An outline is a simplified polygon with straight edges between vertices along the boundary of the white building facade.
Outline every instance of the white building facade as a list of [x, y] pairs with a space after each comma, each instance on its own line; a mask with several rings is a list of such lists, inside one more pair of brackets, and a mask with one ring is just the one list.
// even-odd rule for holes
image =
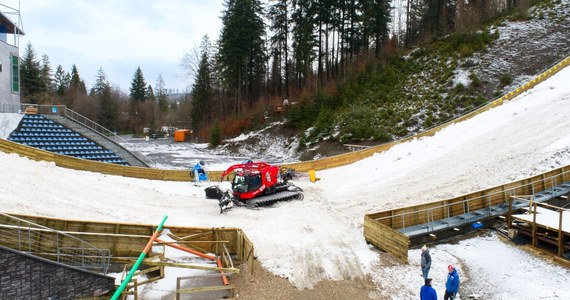
[[20, 72], [19, 67], [20, 63], [18, 43], [18, 39], [20, 35], [24, 35], [23, 31], [15, 24], [2, 12], [0, 12], [0, 112], [11, 113], [19, 112], [20, 108]]

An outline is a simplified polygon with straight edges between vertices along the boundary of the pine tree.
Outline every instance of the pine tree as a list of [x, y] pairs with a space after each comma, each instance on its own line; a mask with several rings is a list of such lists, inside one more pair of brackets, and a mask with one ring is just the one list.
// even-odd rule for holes
[[314, 21], [315, 12], [310, 0], [298, 0], [293, 3], [292, 22], [292, 35], [293, 39], [292, 46], [294, 64], [295, 76], [297, 80], [297, 88], [299, 89], [303, 88], [307, 81], [312, 68], [312, 64], [315, 59], [315, 55], [313, 49], [317, 44], [316, 37], [313, 31], [315, 20]]
[[[290, 0], [277, 0], [274, 4], [269, 7], [268, 18], [271, 22], [270, 29], [273, 34], [270, 39], [273, 64], [271, 75], [271, 80], [273, 85], [276, 85], [277, 94], [282, 95], [283, 91], [285, 98], [289, 98], [289, 73], [288, 75], [289, 67], [289, 44], [289, 23], [288, 10]], [[284, 83], [284, 89], [282, 86]]]
[[208, 108], [212, 106], [213, 96], [211, 72], [209, 52], [209, 48], [211, 47], [208, 37], [204, 35], [201, 45], [201, 56], [191, 93], [192, 99], [191, 123], [194, 131], [198, 131], [201, 127], [201, 126], [210, 121], [211, 112]]
[[379, 58], [381, 49], [383, 45], [388, 39], [389, 27], [388, 27], [391, 20], [390, 7], [390, 1], [386, 0], [368, 0], [363, 7], [363, 17], [362, 15], [365, 31], [364, 33], [366, 40], [370, 40], [374, 41], [375, 58]]
[[69, 108], [73, 109], [77, 101], [84, 98], [87, 94], [85, 85], [84, 81], [80, 78], [78, 70], [75, 64], [72, 67], [69, 84], [68, 92], [65, 98], [65, 105]]
[[69, 87], [70, 83], [70, 77], [69, 73], [65, 72], [62, 66], [58, 65], [56, 69], [56, 71], [54, 75], [54, 82], [55, 94], [59, 96], [64, 96]]
[[35, 51], [30, 43], [28, 43], [25, 49], [20, 66], [21, 86], [21, 93], [22, 97], [31, 103], [37, 104], [39, 99], [39, 94], [45, 91], [45, 85], [42, 79], [42, 67]]
[[112, 130], [116, 130], [117, 122], [117, 104], [115, 100], [112, 95], [111, 88], [108, 81], [106, 76], [102, 68], [99, 68], [94, 85], [91, 91], [91, 96], [95, 97], [99, 104], [98, 123], [102, 126], [108, 129]]
[[158, 105], [159, 109], [162, 114], [166, 113], [168, 111], [168, 107], [169, 105], [167, 92], [166, 90], [164, 81], [161, 75], [159, 73], [159, 78], [158, 76], [155, 88], [156, 86], [156, 96], [158, 100]]
[[150, 102], [156, 102], [156, 97], [153, 89], [151, 85], [149, 84], [146, 89], [146, 94], [145, 99], [149, 101]]
[[249, 107], [253, 107], [253, 100], [259, 96], [259, 91], [263, 90], [262, 85], [265, 73], [265, 63], [266, 59], [264, 42], [265, 30], [263, 19], [263, 9], [259, 0], [227, 0], [224, 4], [226, 9], [222, 13], [222, 27], [219, 44], [218, 60], [224, 84], [235, 100], [235, 111], [236, 115], [240, 113], [241, 99], [247, 99]]
[[86, 86], [85, 87], [85, 82], [80, 78], [78, 70], [75, 64], [72, 65], [71, 76], [70, 85], [70, 89], [77, 92], [82, 95], [87, 95]]
[[141, 69], [138, 67], [133, 76], [133, 77], [130, 89], [130, 95], [132, 101], [140, 103], [143, 102], [148, 98], [146, 98], [147, 94], [147, 86]]
[[52, 71], [50, 63], [49, 58], [45, 53], [42, 57], [42, 61], [41, 76], [42, 86], [44, 89], [44, 91], [52, 92], [56, 91], [53, 84]]

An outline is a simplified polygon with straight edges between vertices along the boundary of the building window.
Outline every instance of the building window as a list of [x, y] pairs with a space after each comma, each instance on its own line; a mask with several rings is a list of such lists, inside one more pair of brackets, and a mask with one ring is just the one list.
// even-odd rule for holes
[[12, 92], [17, 93], [19, 93], [20, 89], [19, 72], [19, 58], [16, 56], [11, 56], [12, 72]]

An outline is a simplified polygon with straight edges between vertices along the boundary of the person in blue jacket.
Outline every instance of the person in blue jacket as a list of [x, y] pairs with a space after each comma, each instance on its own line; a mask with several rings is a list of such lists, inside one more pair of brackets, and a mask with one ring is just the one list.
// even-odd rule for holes
[[446, 290], [444, 296], [444, 300], [454, 300], [457, 294], [460, 282], [460, 279], [457, 271], [454, 266], [450, 264], [449, 266], [448, 264], [448, 275], [446, 285]]
[[422, 286], [420, 290], [420, 300], [437, 300], [437, 295], [436, 291], [431, 285], [432, 278], [426, 278], [425, 281], [425, 285]]

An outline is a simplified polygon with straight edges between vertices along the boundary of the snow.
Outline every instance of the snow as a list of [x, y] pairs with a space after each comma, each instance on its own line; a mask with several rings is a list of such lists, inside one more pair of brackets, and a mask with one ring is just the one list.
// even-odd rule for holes
[[536, 210], [536, 219], [533, 212], [532, 214], [533, 209], [531, 209], [531, 212], [523, 214], [516, 214], [512, 216], [516, 218], [527, 221], [527, 222], [532, 223], [534, 219], [537, 224], [557, 230], [561, 227], [559, 226], [562, 225], [562, 231], [570, 234], [570, 210], [562, 211], [562, 224], [560, 224], [560, 212], [545, 208], [541, 207], [537, 207]]
[[452, 83], [454, 87], [460, 84], [465, 88], [468, 88], [471, 83], [471, 79], [469, 77], [469, 73], [465, 70], [463, 70], [459, 69], [458, 71], [457, 69], [457, 74], [455, 74], [453, 78]]
[[[169, 216], [164, 226], [241, 227], [255, 245], [255, 254], [262, 266], [274, 274], [286, 278], [299, 289], [311, 289], [318, 281], [359, 279], [369, 276], [379, 285], [378, 297], [397, 299], [417, 299], [423, 282], [419, 265], [420, 249], [409, 250], [410, 265], [382, 263], [383, 254], [366, 243], [362, 234], [363, 216], [368, 213], [452, 197], [526, 177], [570, 164], [570, 117], [570, 67], [566, 69], [513, 100], [463, 122], [453, 124], [434, 135], [399, 144], [391, 149], [350, 165], [317, 172], [318, 182], [300, 181], [294, 182], [305, 190], [305, 200], [286, 202], [258, 210], [236, 207], [221, 216], [216, 201], [205, 199], [203, 187], [187, 182], [169, 182], [129, 178], [61, 168], [50, 162], [38, 162], [13, 154], [0, 153], [0, 181], [7, 184], [0, 185], [3, 212], [72, 219], [149, 224], [158, 223], [164, 215]], [[452, 244], [442, 244], [431, 247], [433, 285], [441, 298], [443, 294], [447, 264], [456, 264], [462, 280], [460, 288], [461, 298], [475, 291], [485, 299], [570, 299], [569, 270], [545, 259], [528, 254], [512, 244], [503, 242], [493, 233]], [[165, 281], [147, 285], [142, 293], [144, 299], [156, 299], [156, 293], [167, 293], [175, 284], [174, 276], [187, 276], [192, 270], [168, 271]], [[153, 143], [139, 143], [137, 147], [156, 154], [163, 148], [153, 148]], [[202, 148], [204, 158], [217, 159]]]
[[7, 139], [10, 133], [16, 129], [23, 116], [22, 114], [12, 113], [3, 113], [1, 118], [0, 119], [0, 138], [5, 139]]

